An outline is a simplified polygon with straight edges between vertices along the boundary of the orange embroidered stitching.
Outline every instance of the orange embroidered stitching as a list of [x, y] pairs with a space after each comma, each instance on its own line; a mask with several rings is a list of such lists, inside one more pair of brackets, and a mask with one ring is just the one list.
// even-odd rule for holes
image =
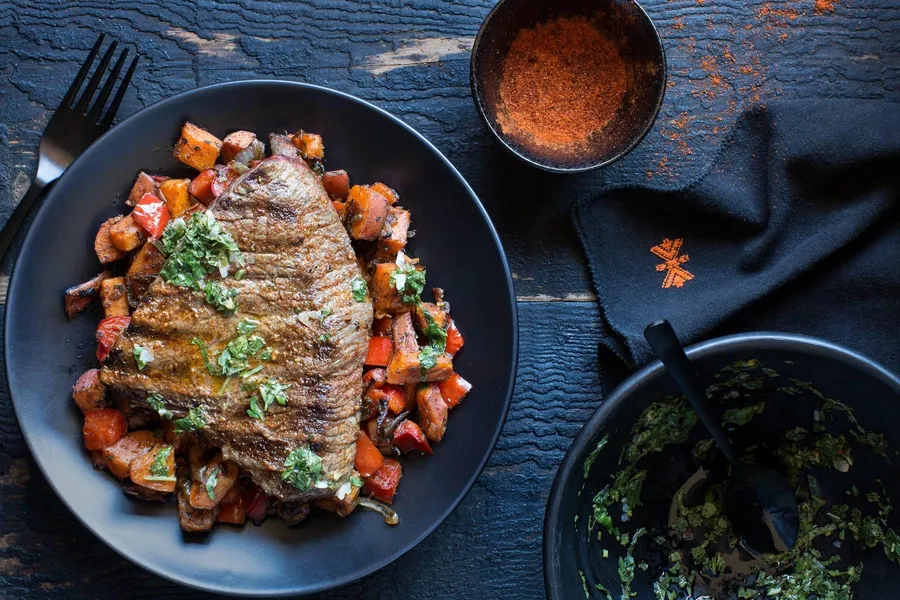
[[689, 255], [679, 255], [684, 240], [680, 238], [673, 240], [666, 238], [660, 244], [649, 249], [653, 254], [665, 261], [663, 264], [658, 264], [655, 268], [657, 272], [667, 271], [666, 275], [662, 284], [662, 288], [668, 288], [673, 287], [681, 288], [685, 282], [689, 281], [694, 278], [693, 274], [681, 266], [683, 264], [689, 261]]

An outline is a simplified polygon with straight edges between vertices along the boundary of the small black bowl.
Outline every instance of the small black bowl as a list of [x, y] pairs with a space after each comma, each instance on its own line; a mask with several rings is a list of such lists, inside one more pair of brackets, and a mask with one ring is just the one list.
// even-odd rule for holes
[[[640, 5], [635, 0], [501, 0], [486, 17], [475, 39], [470, 62], [471, 87], [476, 107], [490, 130], [507, 149], [526, 162], [547, 171], [561, 173], [577, 173], [603, 167], [626, 155], [643, 139], [654, 123], [663, 100], [666, 84], [666, 59], [662, 43], [654, 24]], [[586, 151], [580, 151], [569, 156], [556, 152], [552, 153], [504, 133], [497, 119], [500, 97], [499, 89], [503, 63], [513, 41], [521, 30], [564, 16], [587, 16], [606, 37], [616, 43], [630, 70], [630, 83], [621, 105], [613, 119]]]
[[[648, 405], [669, 395], [681, 395], [658, 360], [628, 378], [605, 399], [575, 439], [557, 473], [548, 502], [544, 526], [543, 552], [545, 583], [548, 600], [583, 598], [587, 587], [590, 599], [603, 597], [593, 586], [599, 582], [618, 597], [619, 583], [617, 554], [620, 546], [606, 535], [598, 542], [595, 530], [590, 537], [584, 529], [594, 496], [620, 467], [618, 461], [621, 448], [632, 439], [632, 425]], [[900, 497], [900, 468], [894, 451], [900, 447], [900, 429], [891, 426], [900, 420], [900, 379], [872, 361], [848, 349], [810, 337], [777, 333], [747, 333], [715, 339], [689, 347], [687, 352], [704, 380], [712, 382], [714, 373], [736, 361], [754, 358], [780, 374], [773, 385], [790, 385], [790, 379], [810, 382], [827, 397], [839, 399], [850, 405], [863, 428], [885, 434], [891, 465], [866, 448], [854, 451], [852, 468], [846, 473], [823, 469], [824, 473], [815, 473], [823, 489], [841, 495], [850, 487], [844, 478], [851, 476], [863, 492], [879, 477], [893, 501]], [[634, 511], [631, 526], [657, 527], [668, 509], [673, 490], [697, 468], [690, 461], [694, 438], [684, 445], [666, 445], [665, 451], [650, 460], [640, 509]], [[844, 544], [848, 560], [865, 563], [861, 581], [854, 586], [854, 597], [860, 600], [893, 598], [900, 585], [900, 569], [886, 559], [880, 548], [861, 552]], [[759, 442], [797, 425], [810, 426], [801, 419], [812, 416], [799, 406], [802, 396], [790, 396], [785, 404], [775, 405], [732, 434], [740, 448]], [[659, 557], [636, 554], [635, 560], [650, 560], [650, 572], [637, 571], [633, 588], [639, 598], [655, 598], [648, 581]], [[585, 479], [584, 461], [603, 436], [608, 434], [608, 445], [601, 451]], [[888, 525], [898, 529], [898, 517], [892, 514]], [[698, 425], [694, 430], [696, 438], [706, 438]], [[604, 548], [609, 549], [609, 558], [601, 556]]]

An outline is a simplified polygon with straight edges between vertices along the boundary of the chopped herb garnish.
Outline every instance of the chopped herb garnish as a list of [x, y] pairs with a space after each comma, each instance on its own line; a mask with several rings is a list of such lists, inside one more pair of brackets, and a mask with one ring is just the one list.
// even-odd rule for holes
[[368, 289], [365, 280], [361, 277], [357, 276], [351, 280], [351, 291], [355, 301], [357, 302], [361, 302], [365, 301], [368, 291]]
[[[350, 477], [350, 481], [351, 485], [355, 487], [360, 488], [363, 486], [363, 480], [359, 477], [355, 475]], [[898, 547], [898, 551], [900, 551], [900, 547]]]
[[232, 291], [228, 291], [219, 283], [211, 287], [206, 282], [207, 276], [217, 273], [222, 277], [227, 277], [232, 264], [243, 265], [244, 259], [231, 235], [221, 227], [211, 212], [195, 212], [187, 222], [181, 217], [167, 226], [159, 245], [167, 258], [160, 273], [164, 280], [173, 285], [206, 292], [206, 300], [220, 310], [233, 311], [234, 295]]
[[238, 334], [246, 334], [250, 333], [258, 328], [261, 322], [251, 319], [245, 319], [238, 323], [237, 328]]
[[608, 434], [605, 434], [601, 440], [597, 444], [595, 448], [590, 452], [583, 465], [583, 478], [587, 479], [595, 461], [600, 452], [608, 443]]
[[246, 274], [246, 270], [242, 268], [237, 271], [234, 276], [235, 280], [239, 281], [243, 279], [244, 278]]
[[150, 466], [150, 474], [155, 477], [171, 477], [172, 475], [169, 470], [168, 461], [173, 449], [172, 445], [167, 445], [157, 452]]
[[320, 311], [321, 318], [324, 319], [329, 316], [333, 314], [334, 311], [331, 308], [328, 307], [324, 308]]
[[215, 492], [218, 482], [218, 476], [220, 472], [220, 467], [216, 466], [210, 473], [205, 483], [205, 488], [208, 496], [210, 500], [216, 500]]
[[437, 363], [438, 352], [431, 346], [425, 346], [420, 349], [418, 356], [421, 366], [421, 371], [426, 371], [435, 367]]
[[258, 322], [247, 319], [238, 324], [239, 335], [232, 339], [212, 362], [209, 351], [204, 342], [198, 338], [193, 338], [192, 343], [198, 346], [207, 369], [211, 375], [231, 377], [248, 373], [252, 374], [261, 370], [250, 365], [250, 358], [256, 358], [267, 361], [271, 355], [271, 351], [266, 346], [265, 340], [261, 336], [248, 334], [258, 327]]
[[[250, 408], [247, 415], [262, 421], [266, 412], [274, 402], [284, 407], [287, 403], [287, 396], [286, 391], [291, 387], [290, 384], [283, 384], [272, 378], [258, 386], [259, 396], [254, 395], [250, 401]], [[263, 403], [261, 407], [258, 405], [261, 398]]]
[[236, 310], [237, 306], [235, 298], [238, 294], [238, 289], [230, 289], [225, 286], [219, 281], [207, 281], [204, 287], [206, 302], [215, 307], [218, 311], [230, 314]]
[[440, 353], [444, 352], [446, 348], [447, 332], [444, 328], [438, 325], [434, 317], [428, 309], [423, 304], [420, 308], [426, 322], [426, 326], [423, 330], [423, 334], [429, 341], [436, 351]]
[[327, 334], [322, 334], [318, 337], [318, 341], [324, 343], [329, 341], [331, 337], [331, 335], [326, 333]]
[[416, 264], [412, 263], [403, 252], [399, 252], [396, 261], [397, 268], [390, 276], [390, 283], [400, 294], [402, 302], [406, 304], [416, 304], [420, 302], [420, 295], [424, 289], [426, 278], [425, 270], [417, 268]]
[[176, 433], [187, 431], [196, 431], [205, 427], [207, 423], [205, 413], [201, 407], [194, 407], [189, 410], [185, 417], [174, 420], [175, 429]]
[[157, 412], [160, 417], [171, 420], [173, 417], [173, 413], [166, 408], [163, 397], [159, 393], [152, 392], [147, 395], [146, 400], [153, 410]]
[[142, 346], [135, 344], [133, 348], [133, 356], [136, 362], [137, 367], [139, 371], [143, 370], [148, 364], [154, 360], [154, 356], [150, 350]]
[[324, 471], [321, 457], [317, 456], [309, 447], [301, 447], [290, 452], [285, 461], [281, 476], [282, 480], [301, 491], [306, 491], [322, 478]]

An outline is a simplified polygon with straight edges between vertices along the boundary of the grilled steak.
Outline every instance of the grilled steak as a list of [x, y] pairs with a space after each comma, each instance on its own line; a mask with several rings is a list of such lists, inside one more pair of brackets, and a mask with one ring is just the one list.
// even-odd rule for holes
[[[225, 278], [220, 283], [238, 291], [236, 314], [226, 315], [205, 302], [203, 293], [167, 283], [161, 276], [153, 282], [103, 367], [100, 377], [114, 396], [123, 399], [133, 419], [155, 414], [146, 401], [148, 393], [158, 393], [177, 419], [193, 408], [202, 406], [207, 422], [196, 434], [204, 445], [220, 448], [225, 459], [239, 464], [266, 492], [286, 501], [305, 501], [329, 495], [351, 475], [355, 456], [362, 368], [372, 316], [372, 304], [354, 300], [350, 282], [361, 275], [350, 241], [319, 180], [302, 160], [274, 155], [240, 177], [209, 207], [218, 222], [229, 231], [247, 260], [243, 279]], [[210, 374], [195, 338], [201, 339], [214, 358], [237, 335], [236, 326], [247, 318], [260, 322], [254, 333], [264, 338], [272, 353], [258, 377], [289, 384], [286, 406], [273, 402], [261, 420], [247, 416], [251, 396], [259, 393], [238, 376], [223, 390], [225, 378]], [[309, 448], [322, 459], [327, 485], [302, 490], [281, 480], [287, 455], [298, 448]], [[153, 359], [139, 371], [133, 354], [136, 344], [151, 351]]]

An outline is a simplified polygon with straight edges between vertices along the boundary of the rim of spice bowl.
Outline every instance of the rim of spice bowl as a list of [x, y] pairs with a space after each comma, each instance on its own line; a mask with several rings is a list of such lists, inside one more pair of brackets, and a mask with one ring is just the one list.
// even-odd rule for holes
[[[500, 0], [486, 16], [475, 38], [470, 59], [470, 87], [478, 113], [492, 134], [506, 150], [525, 162], [544, 171], [555, 173], [580, 173], [602, 168], [615, 162], [627, 155], [645, 138], [655, 123], [664, 99], [667, 79], [667, 60], [661, 37], [654, 23], [640, 3], [633, 0], [511, 0]], [[502, 63], [515, 36], [522, 30], [558, 17], [574, 15], [591, 17], [607, 10], [620, 11], [622, 27], [629, 27], [628, 32], [623, 34], [627, 40], [640, 39], [640, 44], [630, 47], [631, 52], [644, 57], [649, 68], [639, 78], [636, 72], [634, 83], [641, 83], [641, 89], [635, 91], [635, 85], [629, 86], [621, 111], [630, 103], [641, 114], [629, 117], [628, 122], [618, 113], [612, 122], [628, 130], [618, 135], [618, 141], [604, 151], [597, 151], [581, 158], [555, 161], [531, 152], [522, 144], [517, 143], [504, 133], [497, 121], [494, 94], [486, 90], [486, 84], [499, 83]]]

